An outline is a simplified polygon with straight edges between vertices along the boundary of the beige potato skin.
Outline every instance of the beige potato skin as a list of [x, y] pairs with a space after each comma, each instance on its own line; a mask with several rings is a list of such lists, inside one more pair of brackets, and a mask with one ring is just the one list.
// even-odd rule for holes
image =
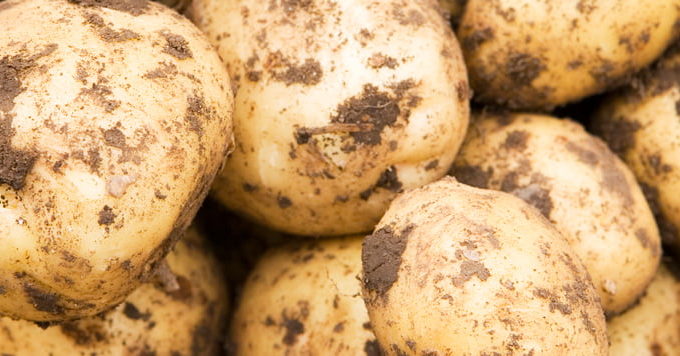
[[662, 263], [654, 279], [639, 303], [625, 313], [612, 319], [607, 322], [607, 330], [610, 342], [610, 355], [623, 356], [675, 356], [680, 355], [680, 280]]
[[639, 180], [656, 218], [663, 242], [680, 258], [680, 188], [680, 116], [678, 103], [680, 99], [680, 52], [676, 45], [654, 68], [644, 74], [635, 87], [630, 87], [609, 96], [593, 119], [592, 127], [628, 165]]
[[176, 275], [180, 289], [170, 292], [150, 283], [141, 285], [120, 305], [102, 315], [59, 324], [43, 329], [31, 322], [0, 317], [0, 351], [16, 356], [49, 355], [76, 355], [89, 356], [95, 353], [100, 356], [135, 355], [217, 355], [222, 346], [225, 313], [228, 307], [226, 288], [219, 263], [212, 254], [207, 242], [194, 229], [190, 229], [166, 259], [170, 270]]
[[467, 77], [457, 41], [434, 0], [404, 2], [400, 1], [354, 0], [274, 1], [196, 0], [189, 14], [217, 47], [238, 89], [235, 101], [235, 126], [236, 148], [213, 187], [214, 196], [230, 208], [261, 223], [288, 233], [307, 235], [342, 235], [370, 231], [398, 191], [429, 183], [444, 175], [464, 137], [469, 115], [469, 95]]
[[451, 170], [459, 181], [482, 188], [501, 190], [517, 196], [539, 209], [567, 239], [586, 267], [600, 296], [606, 314], [615, 314], [623, 311], [641, 295], [654, 276], [661, 257], [661, 242], [653, 215], [632, 173], [601, 140], [587, 133], [578, 123], [548, 116], [527, 114], [500, 114], [480, 113], [475, 115], [469, 133]]
[[247, 280], [232, 322], [230, 339], [236, 350], [235, 355], [364, 355], [377, 356], [379, 351], [378, 344], [372, 331], [361, 293], [359, 277], [361, 270], [361, 249], [363, 236], [321, 240], [313, 242], [298, 242], [273, 249], [263, 256]]
[[395, 199], [372, 235], [366, 237], [362, 252], [363, 274], [363, 294], [375, 334], [388, 355], [525, 355], [607, 355], [607, 343], [604, 317], [597, 294], [581, 262], [563, 237], [537, 210], [515, 197], [501, 192], [479, 189], [461, 184], [449, 177], [421, 188], [409, 191]]
[[179, 237], [194, 216], [229, 149], [232, 138], [231, 117], [233, 101], [228, 76], [214, 50], [190, 22], [165, 7], [145, 0], [112, 2], [49, 0], [6, 1], [0, 5], [0, 22], [3, 34], [0, 40], [0, 257], [0, 315], [37, 321], [56, 321], [94, 315], [123, 301], [151, 272]]
[[458, 30], [476, 99], [485, 103], [499, 104], [515, 109], [550, 109], [612, 88], [659, 57], [676, 36], [676, 25], [680, 12], [677, 0], [575, 0], [553, 1], [529, 0], [469, 0]]

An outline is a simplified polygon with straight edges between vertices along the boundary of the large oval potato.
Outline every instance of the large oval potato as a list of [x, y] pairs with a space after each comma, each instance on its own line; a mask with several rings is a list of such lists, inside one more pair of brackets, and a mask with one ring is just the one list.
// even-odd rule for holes
[[551, 221], [569, 242], [586, 267], [600, 296], [606, 314], [618, 314], [637, 300], [655, 275], [661, 254], [661, 243], [654, 217], [632, 173], [601, 140], [589, 134], [577, 123], [548, 116], [527, 114], [500, 114], [480, 113], [475, 115], [469, 132], [451, 171], [461, 182], [482, 188], [501, 190], [517, 196], [539, 209], [546, 218]]
[[674, 46], [663, 60], [658, 63], [653, 70], [647, 71], [634, 85], [620, 92], [610, 95], [593, 118], [592, 129], [603, 137], [613, 150], [618, 153], [631, 168], [639, 181], [656, 217], [662, 239], [679, 258], [680, 255], [680, 103], [680, 46]]
[[310, 242], [298, 242], [274, 249], [263, 256], [247, 280], [232, 322], [231, 339], [237, 355], [274, 355], [279, 354], [292, 355], [379, 355], [378, 344], [372, 332], [367, 312], [362, 298], [359, 277], [361, 269], [361, 250], [363, 235]]
[[437, 182], [408, 192], [395, 199], [373, 233], [365, 239], [362, 251], [363, 275], [363, 293], [373, 329], [381, 346], [391, 355], [491, 355], [495, 354], [538, 355], [607, 355], [607, 342], [604, 317], [597, 294], [584, 267], [565, 239], [537, 210], [514, 196], [496, 191], [478, 189], [458, 183], [452, 178], [445, 178]]
[[236, 149], [214, 185], [214, 195], [231, 209], [269, 226], [290, 233], [308, 235], [339, 235], [371, 231], [398, 191], [431, 182], [444, 175], [462, 141], [468, 122], [469, 103], [467, 77], [457, 41], [434, 0], [405, 2], [397, 1], [354, 0], [274, 1], [195, 0], [190, 11], [197, 25], [206, 32], [221, 54], [237, 87], [234, 118]]
[[81, 0], [8, 0], [0, 5], [0, 150], [0, 257], [0, 315], [39, 321], [65, 320], [96, 314], [119, 303], [150, 274], [189, 223], [209, 189], [210, 184], [226, 156], [231, 140], [231, 116], [233, 101], [228, 75], [215, 51], [192, 24], [164, 6], [144, 0], [99, 1]]
[[218, 355], [221, 349], [228, 301], [220, 265], [213, 255], [205, 239], [191, 228], [166, 259], [167, 265], [175, 276], [179, 288], [170, 291], [152, 284], [143, 284], [128, 297], [124, 303], [101, 315], [62, 323], [44, 329], [31, 322], [0, 317], [0, 348], [3, 354], [19, 356], [44, 355], [97, 355], [101, 356], [140, 355]]
[[638, 304], [625, 313], [610, 320], [607, 324], [607, 329], [610, 342], [610, 354], [614, 356], [675, 356], [680, 355], [680, 280], [662, 264], [655, 278]]
[[675, 37], [680, 11], [677, 0], [571, 0], [553, 1], [531, 0], [471, 0], [467, 3], [458, 31], [476, 98], [483, 102], [504, 105], [516, 109], [550, 109], [603, 91], [619, 84], [628, 76], [643, 68], [659, 56]]

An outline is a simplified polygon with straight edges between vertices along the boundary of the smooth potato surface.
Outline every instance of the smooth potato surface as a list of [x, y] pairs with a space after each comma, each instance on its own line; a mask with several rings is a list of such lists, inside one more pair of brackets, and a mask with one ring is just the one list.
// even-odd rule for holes
[[469, 99], [467, 77], [457, 41], [434, 0], [405, 2], [399, 1], [352, 0], [274, 1], [196, 0], [190, 10], [191, 16], [217, 47], [238, 89], [235, 102], [235, 127], [236, 149], [214, 186], [214, 196], [232, 209], [261, 223], [286, 232], [305, 235], [340, 235], [370, 231], [396, 194], [401, 190], [426, 184], [444, 175], [462, 140], [468, 123]]
[[680, 13], [677, 0], [570, 0], [554, 1], [532, 0], [470, 0], [467, 4], [458, 30], [476, 99], [486, 103], [498, 104], [515, 109], [550, 109], [603, 91], [620, 84], [630, 75], [645, 67], [662, 54], [677, 35], [677, 23]]
[[636, 175], [655, 215], [663, 241], [675, 255], [680, 256], [680, 104], [680, 49], [675, 45], [661, 62], [649, 71], [643, 73], [640, 79], [634, 85], [608, 97], [593, 119], [592, 128], [596, 133], [600, 134], [613, 150], [618, 153]]
[[570, 355], [606, 355], [608, 346], [603, 312], [596, 292], [584, 267], [565, 239], [538, 211], [514, 196], [496, 191], [478, 189], [458, 183], [451, 177], [405, 193], [394, 200], [373, 233], [365, 239], [362, 251], [363, 277], [363, 293], [373, 329], [380, 344], [388, 355], [485, 355], [501, 354]]
[[232, 97], [228, 74], [210, 44], [191, 23], [166, 7], [144, 0], [115, 1], [9, 0], [0, 5], [0, 126], [0, 257], [0, 315], [39, 321], [58, 321], [93, 315], [122, 302], [153, 270], [193, 218], [231, 144]]
[[176, 278], [178, 284], [177, 289], [171, 290], [150, 283], [141, 285], [119, 306], [98, 316], [60, 323], [43, 329], [31, 322], [0, 317], [0, 349], [3, 353], [18, 356], [49, 355], [75, 355], [90, 356], [94, 354], [102, 356], [139, 355], [219, 355], [223, 340], [224, 320], [228, 303], [226, 289], [220, 265], [211, 252], [204, 238], [191, 228], [166, 259], [167, 265]]
[[661, 255], [661, 242], [653, 215], [632, 173], [601, 140], [587, 133], [578, 123], [543, 115], [479, 113], [475, 115], [469, 132], [451, 171], [461, 182], [482, 188], [505, 191], [521, 198], [538, 209], [547, 219], [551, 221], [569, 242], [586, 267], [600, 296], [604, 310], [609, 314], [619, 313], [636, 301], [654, 277]]
[[378, 355], [379, 348], [372, 331], [365, 305], [361, 296], [361, 287], [358, 277], [361, 271], [361, 248], [363, 236], [357, 236], [308, 242], [298, 242], [274, 249], [265, 254], [250, 275], [246, 283], [232, 322], [231, 341], [235, 347], [237, 355]]

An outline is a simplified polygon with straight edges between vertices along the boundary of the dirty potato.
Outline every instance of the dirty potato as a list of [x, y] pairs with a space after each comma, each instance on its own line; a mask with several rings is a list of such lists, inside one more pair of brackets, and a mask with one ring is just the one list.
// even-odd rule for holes
[[215, 52], [196, 27], [167, 8], [145, 0], [125, 1], [7, 0], [0, 5], [0, 169], [0, 267], [0, 315], [37, 321], [54, 321], [94, 315], [123, 301], [154, 269], [192, 219], [226, 155], [231, 139], [232, 96], [228, 76]]
[[405, 2], [358, 0], [270, 1], [196, 0], [189, 13], [218, 48], [237, 87], [234, 118], [236, 149], [214, 185], [214, 195], [231, 209], [271, 227], [294, 234], [313, 235], [339, 235], [370, 231], [396, 194], [404, 189], [423, 185], [444, 175], [462, 141], [467, 126], [469, 106], [467, 77], [458, 45], [435, 0]]
[[468, 0], [438, 0], [441, 7], [445, 12], [452, 20], [452, 22], [457, 24], [461, 17], [464, 9], [465, 4]]
[[218, 262], [211, 253], [206, 241], [191, 228], [165, 260], [173, 278], [174, 286], [168, 285], [164, 287], [144, 284], [137, 289], [120, 305], [102, 315], [57, 324], [44, 329], [31, 322], [0, 317], [0, 350], [5, 354], [20, 356], [37, 355], [97, 355], [101, 356], [128, 355], [217, 355], [222, 346], [225, 313], [227, 308], [226, 289]]
[[514, 196], [496, 191], [479, 189], [458, 183], [452, 178], [444, 178], [438, 182], [408, 192], [395, 199], [373, 233], [365, 239], [362, 251], [363, 277], [363, 294], [377, 340], [388, 355], [486, 355], [510, 353], [520, 355], [606, 355], [608, 347], [604, 317], [597, 294], [584, 267], [565, 239], [538, 211]]
[[363, 235], [310, 242], [298, 242], [271, 250], [263, 257], [248, 278], [235, 313], [231, 329], [231, 341], [238, 355], [273, 355], [277, 354], [296, 355], [379, 355], [378, 344], [373, 334], [361, 293], [360, 283], [358, 278], [361, 270], [361, 250]]
[[657, 356], [661, 355], [674, 356], [680, 355], [680, 281], [666, 266], [662, 265], [653, 281], [639, 303], [627, 312], [608, 321], [607, 326], [610, 343], [610, 354], [618, 356]]
[[476, 98], [483, 102], [503, 105], [516, 109], [550, 109], [603, 91], [621, 83], [631, 74], [646, 66], [661, 54], [674, 38], [680, 11], [677, 0], [573, 0], [553, 1], [531, 0], [469, 0], [465, 10], [458, 31]]
[[463, 183], [479, 187], [504, 191], [519, 197], [536, 207], [547, 219], [551, 221], [569, 242], [586, 267], [600, 296], [604, 310], [609, 314], [619, 313], [636, 301], [653, 278], [661, 256], [661, 242], [653, 215], [632, 173], [601, 140], [589, 134], [577, 123], [543, 115], [478, 113], [474, 115], [473, 124], [452, 169], [453, 175]]
[[641, 78], [632, 86], [618, 93], [610, 95], [593, 119], [592, 129], [603, 137], [613, 150], [620, 155], [636, 175], [656, 217], [663, 242], [680, 258], [680, 93], [680, 46], [674, 46], [663, 60], [651, 70], [644, 72]]

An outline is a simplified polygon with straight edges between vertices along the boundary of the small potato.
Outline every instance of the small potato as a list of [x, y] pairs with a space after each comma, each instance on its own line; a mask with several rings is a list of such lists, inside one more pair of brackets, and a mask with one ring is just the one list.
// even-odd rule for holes
[[536, 207], [547, 219], [551, 221], [569, 242], [586, 267], [600, 296], [606, 314], [619, 313], [636, 301], [653, 278], [661, 257], [661, 242], [653, 215], [632, 173], [601, 140], [588, 134], [578, 123], [547, 116], [526, 114], [491, 114], [481, 113], [475, 116], [471, 128], [452, 169], [452, 173], [460, 182], [483, 188], [501, 190], [519, 197]]
[[388, 355], [554, 355], [607, 355], [607, 343], [604, 317], [597, 294], [584, 267], [565, 239], [537, 210], [514, 196], [496, 191], [478, 189], [458, 183], [452, 178], [444, 178], [438, 182], [405, 193], [394, 200], [373, 233], [365, 239], [362, 251], [363, 277], [363, 293], [373, 329], [380, 344]]
[[232, 138], [231, 117], [233, 102], [229, 78], [216, 52], [196, 27], [169, 8], [144, 0], [6, 0], [0, 6], [0, 211], [0, 315], [37, 321], [59, 321], [95, 315], [120, 303], [150, 275], [193, 218], [229, 150]]
[[234, 116], [236, 148], [213, 187], [213, 195], [229, 208], [270, 227], [289, 233], [305, 235], [340, 235], [367, 232], [373, 228], [397, 193], [404, 189], [421, 186], [445, 175], [464, 137], [469, 115], [469, 90], [462, 55], [450, 26], [442, 17], [436, 0], [404, 1], [347, 0], [267, 1], [195, 0], [190, 10], [191, 16], [219, 50], [237, 87]]
[[662, 265], [655, 278], [638, 304], [627, 312], [610, 320], [607, 324], [608, 335], [610, 342], [610, 356], [680, 356], [680, 280], [670, 272], [666, 266]]
[[49, 355], [117, 356], [122, 355], [220, 355], [221, 345], [228, 301], [220, 265], [211, 252], [204, 238], [191, 228], [167, 257], [167, 265], [175, 276], [178, 289], [170, 291], [151, 284], [143, 284], [128, 297], [124, 303], [98, 316], [56, 324], [44, 329], [31, 322], [0, 317], [0, 349], [2, 354], [18, 356]]
[[636, 81], [634, 85], [620, 92], [610, 95], [593, 119], [592, 130], [601, 135], [614, 151], [619, 154], [635, 174], [655, 214], [663, 242], [680, 258], [680, 46], [675, 46], [652, 70], [645, 72], [640, 80]]
[[554, 1], [532, 0], [470, 0], [467, 4], [458, 30], [476, 99], [482, 102], [503, 105], [515, 109], [549, 109], [604, 91], [620, 84], [630, 75], [645, 67], [662, 54], [675, 37], [680, 13], [677, 0], [566, 0]]
[[359, 355], [378, 356], [380, 350], [370, 325], [366, 308], [362, 299], [359, 277], [361, 269], [361, 249], [363, 236], [357, 236], [308, 242], [299, 242], [271, 250], [262, 258], [250, 275], [246, 283], [232, 323], [231, 332], [231, 341], [235, 347], [235, 355]]

